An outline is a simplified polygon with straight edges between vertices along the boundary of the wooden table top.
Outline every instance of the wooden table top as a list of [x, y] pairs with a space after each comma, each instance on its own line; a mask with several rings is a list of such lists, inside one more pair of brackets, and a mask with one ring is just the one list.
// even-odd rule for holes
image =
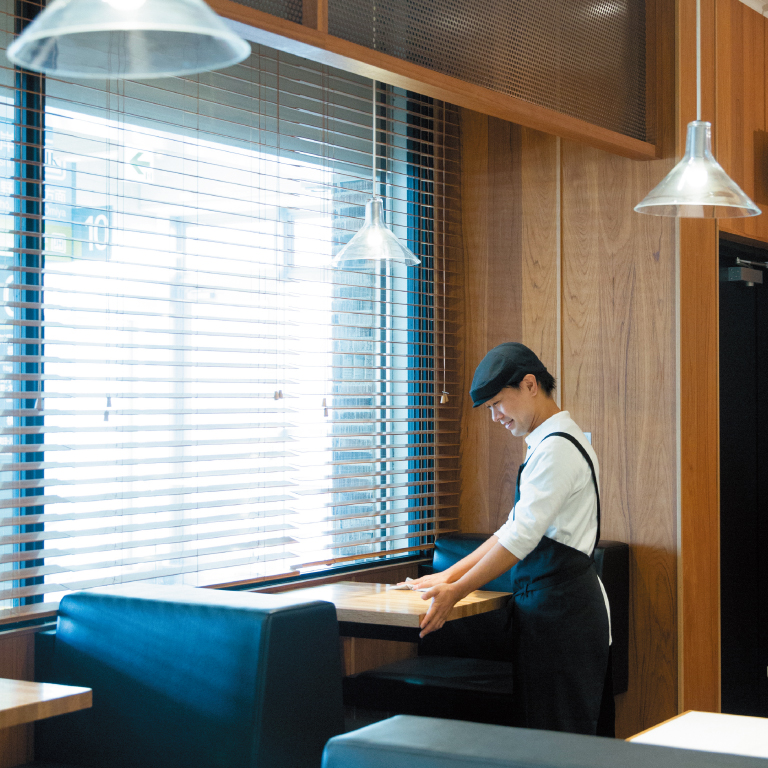
[[[342, 581], [337, 583], [297, 590], [306, 599], [326, 600], [335, 604], [339, 621], [402, 627], [418, 628], [429, 606], [429, 601], [422, 600], [422, 593], [410, 590], [394, 590], [392, 585]], [[455, 605], [447, 620], [453, 620], [502, 608], [509, 599], [510, 593], [479, 590], [472, 593]]]
[[768, 719], [764, 718], [695, 711], [687, 711], [629, 738], [634, 743], [647, 744], [757, 757], [768, 758]]
[[35, 721], [92, 707], [92, 692], [90, 688], [44, 683], [38, 683], [0, 678], [0, 728], [18, 725]]

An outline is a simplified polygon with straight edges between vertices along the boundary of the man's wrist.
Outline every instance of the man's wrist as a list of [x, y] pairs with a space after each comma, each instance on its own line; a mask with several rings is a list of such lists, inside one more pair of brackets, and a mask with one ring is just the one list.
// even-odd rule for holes
[[463, 578], [447, 585], [451, 588], [452, 594], [456, 602], [468, 596], [474, 590], [465, 583]]
[[446, 583], [451, 584], [456, 582], [460, 577], [456, 572], [453, 566], [452, 566], [445, 570], [446, 579], [447, 579]]

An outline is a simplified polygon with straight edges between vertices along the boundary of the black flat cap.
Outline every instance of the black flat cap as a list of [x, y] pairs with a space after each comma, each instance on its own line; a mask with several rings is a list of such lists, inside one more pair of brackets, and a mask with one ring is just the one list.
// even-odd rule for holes
[[504, 387], [512, 383], [518, 384], [526, 374], [535, 374], [544, 373], [548, 371], [533, 351], [522, 344], [513, 342], [508, 342], [497, 346], [487, 353], [476, 369], [470, 391], [473, 402], [473, 407], [478, 407], [499, 393]]

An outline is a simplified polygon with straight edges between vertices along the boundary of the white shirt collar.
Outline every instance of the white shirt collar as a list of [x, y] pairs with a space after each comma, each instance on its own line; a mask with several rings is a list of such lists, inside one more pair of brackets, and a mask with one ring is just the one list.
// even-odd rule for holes
[[555, 414], [546, 420], [525, 437], [529, 452], [535, 449], [538, 445], [545, 437], [553, 432], [558, 431], [558, 427], [563, 419], [570, 419], [570, 415], [568, 411], [563, 410]]

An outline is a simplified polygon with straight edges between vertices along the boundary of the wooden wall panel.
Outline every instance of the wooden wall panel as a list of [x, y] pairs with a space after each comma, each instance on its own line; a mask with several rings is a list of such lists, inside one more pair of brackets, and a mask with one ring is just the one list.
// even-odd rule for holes
[[523, 455], [522, 443], [491, 422], [486, 408], [472, 409], [469, 392], [474, 370], [487, 351], [497, 344], [521, 339], [522, 286], [520, 180], [520, 130], [517, 126], [467, 110], [462, 110], [462, 221], [464, 268], [464, 331], [462, 337], [464, 389], [461, 435], [462, 467], [460, 505], [462, 531], [493, 533], [506, 519], [513, 504], [516, 472]]
[[730, 176], [763, 210], [763, 214], [756, 217], [721, 220], [721, 230], [768, 243], [768, 177], [768, 147], [766, 143], [766, 71], [765, 40], [768, 21], [758, 13], [738, 0], [716, 0], [716, 121], [713, 127], [716, 158]]
[[556, 137], [529, 129], [523, 128], [521, 134], [522, 269], [522, 342], [533, 350], [559, 382], [561, 371], [560, 342], [560, 288], [559, 271], [560, 249], [559, 150], [560, 140]]
[[[487, 290], [488, 317], [484, 354], [498, 344], [522, 339], [522, 223], [520, 159], [520, 127], [495, 118], [489, 118], [489, 226], [491, 235], [488, 241], [489, 268]], [[490, 532], [496, 530], [507, 520], [514, 503], [515, 487], [518, 466], [524, 459], [524, 445], [522, 440], [511, 435], [497, 424], [491, 422], [489, 409], [482, 406], [472, 410], [485, 422], [489, 432], [489, 460], [488, 467]]]
[[708, 711], [720, 711], [719, 454], [719, 356], [718, 245], [717, 226], [714, 220], [683, 220], [680, 226], [680, 395], [681, 507], [680, 532], [681, 567], [680, 620], [681, 708]]
[[328, 32], [328, 0], [303, 0], [302, 5], [302, 24], [327, 35]]
[[[0, 637], [0, 677], [30, 681], [34, 679], [34, 633], [13, 632]], [[11, 768], [31, 762], [33, 758], [33, 725], [29, 724], [0, 729], [0, 768]]]
[[[631, 207], [669, 171], [672, 160], [636, 163], [566, 141], [528, 130], [505, 129], [474, 113], [462, 113], [464, 155], [462, 185], [465, 270], [465, 314], [464, 333], [465, 389], [481, 355], [496, 342], [519, 338], [534, 348], [551, 368], [559, 371], [563, 404], [592, 436], [601, 461], [605, 521], [604, 535], [629, 542], [632, 546], [630, 691], [617, 700], [619, 735], [628, 736], [677, 713], [676, 551], [677, 545], [675, 314], [676, 229], [673, 222], [634, 214]], [[499, 475], [511, 475], [523, 443], [494, 432], [493, 425], [466, 400], [463, 411], [461, 529], [491, 531], [507, 516], [511, 498], [502, 506], [501, 499], [514, 490], [497, 487]], [[501, 194], [520, 194], [520, 214], [501, 200], [496, 210], [488, 203]], [[507, 275], [520, 280], [521, 296], [509, 291]], [[507, 223], [520, 219], [519, 239]], [[558, 298], [562, 303], [562, 330], [558, 316]], [[519, 274], [509, 260], [520, 259]], [[667, 138], [673, 140], [672, 128], [666, 123]]]
[[632, 213], [632, 206], [662, 175], [669, 163], [631, 163], [571, 142], [562, 143], [563, 375], [561, 384], [563, 405], [583, 428], [591, 433], [600, 462], [603, 536], [631, 544], [630, 679], [628, 692], [617, 699], [617, 732], [624, 737], [677, 714], [676, 599], [676, 545], [675, 314], [675, 271], [676, 243], [674, 222]]
[[[624, 160], [595, 149], [526, 129], [509, 132], [513, 144], [507, 156], [521, 165], [499, 175], [499, 158], [491, 155], [506, 134], [475, 113], [463, 112], [463, 175], [462, 179], [465, 274], [465, 379], [467, 384], [484, 349], [507, 338], [519, 338], [534, 349], [557, 376], [562, 403], [586, 431], [591, 431], [601, 464], [605, 536], [627, 541], [631, 546], [631, 634], [629, 691], [617, 699], [617, 729], [620, 736], [630, 735], [678, 713], [676, 367], [675, 325], [677, 232], [673, 221], [636, 215], [631, 208], [672, 168], [675, 151], [675, 80], [665, 76], [651, 92], [658, 141], [667, 159], [641, 163]], [[461, 514], [463, 530], [491, 530], [494, 516], [488, 484], [495, 479], [485, 471], [495, 450], [506, 450], [494, 440], [490, 424], [478, 420], [467, 399], [463, 409]], [[659, 73], [675, 70], [674, 5], [648, 0], [650, 49]], [[511, 323], [509, 313], [487, 310], [492, 306], [517, 308], [516, 296], [487, 300], [499, 253], [491, 243], [501, 234], [510, 258], [520, 257], [519, 327]], [[520, 240], [489, 213], [485, 203], [501, 190], [507, 195], [519, 189], [521, 230]]]
[[[679, 591], [679, 706], [681, 710], [720, 711], [719, 579], [719, 478], [718, 221], [685, 219], [679, 222], [679, 328], [680, 496]], [[678, 61], [679, 93], [678, 156], [683, 153], [686, 123], [696, 117], [695, 22], [696, 0], [678, 0]], [[714, 121], [716, 113], [716, 57], [702, 56], [702, 119]], [[717, 25], [715, 0], [701, 0], [702, 51], [715, 50]], [[715, 136], [720, 135], [723, 142], [728, 131], [715, 125]]]
[[463, 362], [463, 404], [460, 443], [461, 465], [460, 526], [463, 531], [490, 532], [492, 526], [489, 516], [489, 485], [487, 481], [487, 469], [489, 461], [488, 421], [485, 415], [471, 408], [469, 393], [474, 370], [485, 352], [487, 317], [486, 292], [489, 276], [488, 249], [488, 117], [475, 112], [463, 110], [461, 116], [462, 204], [462, 227], [464, 270], [464, 317], [461, 347]]

